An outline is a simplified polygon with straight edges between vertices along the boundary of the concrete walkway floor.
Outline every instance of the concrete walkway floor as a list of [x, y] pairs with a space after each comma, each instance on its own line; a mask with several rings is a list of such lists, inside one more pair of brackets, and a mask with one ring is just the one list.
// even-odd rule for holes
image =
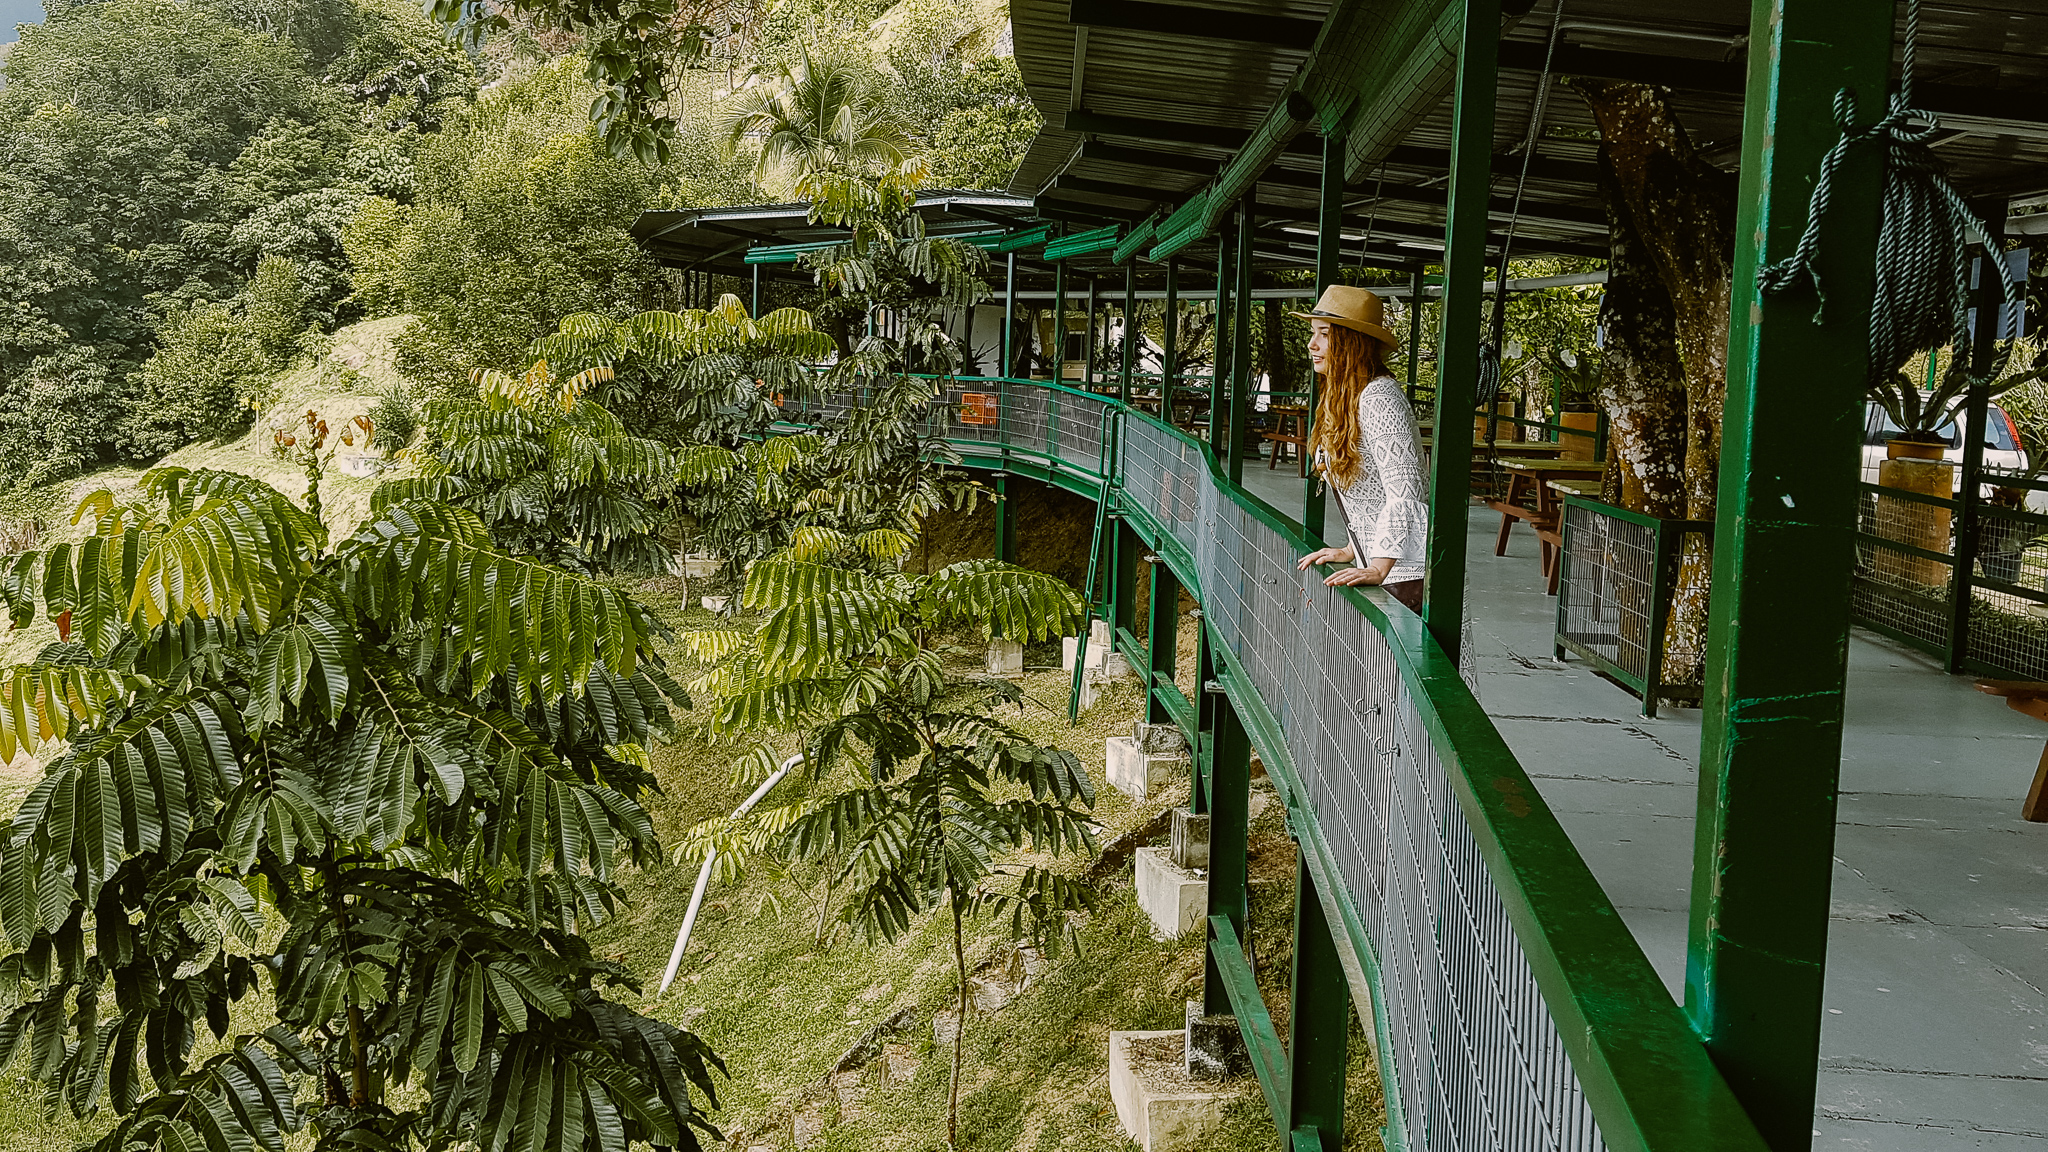
[[[2048, 733], [2048, 725], [2017, 714], [1915, 651], [1860, 629], [1852, 636], [1815, 1148], [1829, 1150], [1920, 1152], [1936, 1149], [2048, 1150], [2048, 825], [2024, 823], [2018, 811]], [[1475, 506], [1470, 521], [1470, 602], [1481, 701], [1568, 831], [1674, 996], [1681, 996], [1701, 720], [1698, 710], [1662, 708], [1654, 721], [1641, 718], [1639, 701], [1581, 664], [1553, 659], [1555, 600], [1543, 592], [1533, 533], [1518, 525], [1505, 557], [1492, 555], [1497, 517]]]

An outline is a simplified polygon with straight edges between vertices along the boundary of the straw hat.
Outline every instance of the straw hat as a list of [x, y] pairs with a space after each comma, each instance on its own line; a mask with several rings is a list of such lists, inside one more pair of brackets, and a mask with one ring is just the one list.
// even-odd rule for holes
[[1398, 340], [1384, 325], [1384, 311], [1381, 299], [1374, 293], [1364, 288], [1333, 284], [1324, 291], [1311, 312], [1291, 312], [1294, 316], [1314, 320], [1322, 320], [1358, 331], [1379, 340], [1391, 350], [1398, 348]]

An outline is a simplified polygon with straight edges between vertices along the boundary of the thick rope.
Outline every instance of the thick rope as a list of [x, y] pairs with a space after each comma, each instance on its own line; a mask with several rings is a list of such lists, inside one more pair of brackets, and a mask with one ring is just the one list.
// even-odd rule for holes
[[[1851, 148], [1869, 141], [1883, 144], [1885, 169], [1870, 327], [1869, 380], [1874, 387], [1888, 381], [1912, 355], [1948, 344], [1960, 347], [1968, 342], [1968, 251], [1971, 231], [1988, 238], [1992, 231], [1956, 192], [1930, 142], [1940, 129], [1934, 113], [1911, 107], [1919, 11], [1919, 0], [1909, 0], [1901, 85], [1883, 117], [1859, 133], [1854, 127], [1858, 104], [1848, 88], [1836, 93], [1832, 112], [1841, 135], [1822, 160], [1803, 233], [1792, 257], [1757, 271], [1760, 291], [1781, 293], [1803, 279], [1812, 285], [1818, 304], [1813, 321], [1822, 322], [1827, 298], [1817, 264], [1821, 224], [1829, 208], [1832, 179]], [[1999, 252], [1990, 251], [1986, 262], [1998, 268], [2002, 305], [2011, 301], [2017, 287]], [[1925, 128], [1911, 128], [1910, 119], [1926, 120]]]

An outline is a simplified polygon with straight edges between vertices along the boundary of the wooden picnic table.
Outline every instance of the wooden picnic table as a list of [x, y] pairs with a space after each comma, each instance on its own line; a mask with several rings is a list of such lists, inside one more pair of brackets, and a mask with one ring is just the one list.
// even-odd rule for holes
[[[1569, 495], [1599, 497], [1603, 487], [1602, 481], [1594, 478], [1554, 478], [1544, 482], [1543, 486], [1552, 496], [1552, 505], [1561, 513], [1546, 524], [1536, 524], [1535, 529], [1539, 540], [1553, 549], [1556, 555], [1561, 556], [1562, 546], [1562, 497]], [[1547, 590], [1550, 595], [1557, 595], [1562, 564], [1554, 561], [1549, 568]]]
[[[2048, 682], [2004, 681], [1983, 680], [1976, 683], [1977, 690], [2005, 698], [2009, 707], [2016, 711], [2048, 721]], [[2021, 816], [2026, 821], [2048, 823], [2048, 746], [2044, 746], [2031, 786], [2022, 806]]]
[[1560, 506], [1557, 495], [1546, 483], [1551, 480], [1580, 480], [1599, 477], [1606, 465], [1598, 461], [1548, 460], [1525, 457], [1504, 457], [1495, 461], [1508, 475], [1508, 488], [1501, 499], [1487, 501], [1487, 507], [1502, 513], [1502, 524], [1497, 536], [1496, 555], [1504, 555], [1512, 527], [1517, 520], [1527, 520], [1538, 530], [1541, 572], [1547, 579], [1552, 577], [1558, 549], [1551, 540], [1543, 537], [1543, 529], [1554, 527]]

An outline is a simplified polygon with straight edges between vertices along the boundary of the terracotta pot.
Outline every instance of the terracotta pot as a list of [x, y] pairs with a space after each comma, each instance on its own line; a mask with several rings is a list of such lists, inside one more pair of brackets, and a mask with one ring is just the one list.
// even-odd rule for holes
[[1948, 448], [1948, 444], [1938, 442], [1932, 443], [1900, 439], [1887, 440], [1887, 459], [1938, 460], [1943, 458]]
[[1591, 461], [1595, 458], [1596, 440], [1594, 435], [1598, 430], [1600, 415], [1598, 411], [1586, 412], [1565, 411], [1559, 414], [1557, 422], [1564, 428], [1580, 430], [1589, 434], [1584, 436], [1561, 434], [1559, 440], [1561, 448], [1559, 459]]
[[[1879, 491], [1875, 504], [1875, 535], [1939, 554], [1949, 552], [1953, 514], [1950, 508], [1884, 495], [1882, 488], [1897, 489], [1926, 496], [1949, 497], [1953, 491], [1955, 465], [1945, 460], [1908, 457], [1889, 458], [1879, 465]], [[1884, 582], [1939, 590], [1949, 582], [1950, 566], [1939, 561], [1878, 546], [1871, 550], [1875, 575]], [[1941, 450], [1941, 445], [1918, 445], [1894, 440], [1887, 447]]]

